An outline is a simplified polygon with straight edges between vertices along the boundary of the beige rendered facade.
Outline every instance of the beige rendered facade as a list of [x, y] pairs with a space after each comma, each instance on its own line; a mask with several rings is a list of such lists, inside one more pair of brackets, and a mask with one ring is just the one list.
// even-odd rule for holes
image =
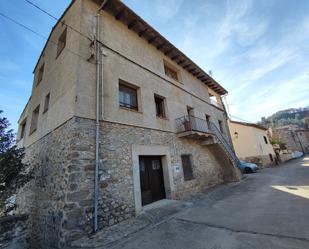
[[[138, 214], [147, 204], [160, 199], [180, 199], [191, 195], [216, 184], [239, 179], [240, 174], [233, 159], [226, 113], [220, 97], [228, 92], [131, 10], [119, 1], [104, 1], [104, 5], [98, 13], [102, 1], [76, 0], [69, 7], [54, 28], [34, 70], [34, 82], [31, 96], [20, 118], [19, 140], [18, 145], [26, 147], [26, 158], [36, 174], [34, 180], [21, 190], [18, 199], [19, 210], [28, 210], [32, 216], [31, 230], [33, 248], [58, 248], [78, 237], [93, 230], [94, 208], [94, 181], [96, 158], [99, 164], [99, 181], [98, 212], [99, 228], [113, 225]], [[210, 96], [217, 98], [217, 103], [211, 103]], [[153, 177], [145, 179], [145, 170]], [[98, 137], [98, 153], [96, 153], [96, 143]], [[96, 127], [96, 117], [99, 122]]]
[[261, 126], [254, 124], [228, 120], [229, 127], [234, 148], [237, 156], [241, 159], [246, 161], [253, 162], [263, 167], [269, 165], [271, 165], [275, 163], [276, 156], [272, 146], [267, 135], [267, 129]]

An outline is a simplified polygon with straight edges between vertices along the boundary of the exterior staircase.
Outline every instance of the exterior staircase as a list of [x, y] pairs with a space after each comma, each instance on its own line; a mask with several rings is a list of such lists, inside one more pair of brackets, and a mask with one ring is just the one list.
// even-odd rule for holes
[[208, 121], [192, 116], [187, 115], [182, 117], [175, 120], [176, 124], [176, 130], [179, 137], [183, 137], [200, 140], [202, 141], [202, 145], [207, 146], [215, 144], [219, 144], [233, 164], [235, 166], [239, 166], [240, 162], [234, 151], [234, 150], [222, 133], [213, 122]]

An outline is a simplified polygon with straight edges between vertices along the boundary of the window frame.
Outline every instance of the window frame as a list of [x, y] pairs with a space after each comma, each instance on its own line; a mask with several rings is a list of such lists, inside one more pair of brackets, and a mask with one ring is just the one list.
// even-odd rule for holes
[[269, 157], [272, 163], [273, 161], [274, 163], [274, 159], [272, 154], [270, 153], [269, 152]]
[[268, 144], [268, 140], [266, 136], [263, 136], [265, 144]]
[[[57, 43], [57, 53], [56, 58], [58, 58], [58, 57], [62, 52], [65, 49], [67, 41], [67, 26], [62, 32], [58, 38]], [[61, 48], [60, 46], [62, 42], [63, 44], [63, 45]]]
[[40, 105], [39, 105], [33, 110], [32, 114], [30, 127], [30, 131], [29, 135], [33, 134], [37, 129], [38, 127], [39, 115], [40, 109]]
[[47, 112], [49, 108], [50, 98], [50, 93], [48, 93], [45, 97], [44, 102], [44, 106], [43, 113], [46, 113]]
[[210, 131], [211, 126], [210, 128], [211, 122], [211, 115], [207, 114], [205, 114], [206, 122], [208, 128]]
[[[156, 117], [161, 118], [167, 118], [166, 111], [166, 98], [157, 94], [154, 94], [155, 107], [156, 111]], [[160, 106], [159, 109], [161, 109], [161, 114], [158, 114], [158, 108], [157, 104], [161, 105]], [[156, 100], [160, 100], [161, 102], [159, 103], [158, 104]]]
[[[171, 79], [176, 81], [179, 82], [180, 82], [180, 71], [172, 65], [169, 63], [165, 61], [164, 62], [164, 71], [165, 75]], [[167, 72], [169, 71], [173, 74], [175, 74], [175, 77], [174, 77], [169, 73]]]
[[[136, 86], [126, 82], [120, 79], [119, 81], [118, 88], [118, 103], [120, 108], [122, 108], [139, 112], [139, 106], [138, 93], [139, 87]], [[122, 91], [125, 93], [131, 95], [129, 94], [134, 93], [134, 95], [132, 99], [134, 100], [136, 104], [134, 105], [130, 103], [121, 102], [120, 94], [121, 90], [121, 89], [125, 89], [127, 91]]]
[[43, 76], [45, 68], [45, 63], [43, 63], [39, 69], [38, 72], [37, 77], [37, 81], [36, 86], [38, 86], [43, 79]]
[[224, 133], [223, 121], [218, 119], [218, 123], [220, 132], [224, 134], [225, 132]]
[[20, 127], [20, 134], [19, 138], [20, 140], [24, 138], [25, 137], [26, 129], [27, 122], [27, 118], [26, 118], [21, 122]]
[[[181, 160], [183, 172], [184, 181], [188, 181], [193, 180], [195, 179], [193, 170], [194, 166], [192, 156], [192, 154], [181, 154]], [[188, 160], [186, 161], [189, 162], [189, 165], [186, 165], [184, 161], [184, 160]]]

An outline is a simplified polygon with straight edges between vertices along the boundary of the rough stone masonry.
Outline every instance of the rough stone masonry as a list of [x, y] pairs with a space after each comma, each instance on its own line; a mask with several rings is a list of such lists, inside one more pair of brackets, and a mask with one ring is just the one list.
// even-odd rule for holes
[[[74, 117], [58, 128], [27, 148], [27, 160], [35, 170], [35, 178], [18, 193], [17, 203], [19, 212], [29, 212], [29, 235], [32, 248], [60, 248], [69, 242], [92, 232], [93, 209], [95, 125], [94, 120]], [[223, 182], [228, 177], [232, 180], [240, 176], [228, 164], [224, 169], [221, 162], [222, 158], [222, 151], [218, 150], [219, 157], [215, 157], [216, 148], [209, 149], [204, 146], [199, 145], [197, 140], [180, 139], [173, 133], [106, 122], [102, 122], [100, 129], [100, 179], [99, 224], [100, 228], [118, 223], [135, 215], [135, 205], [134, 200], [131, 145], [135, 144], [144, 145], [166, 145], [170, 147], [171, 159], [172, 163], [178, 163], [181, 154], [190, 152], [194, 159], [194, 180], [184, 183], [183, 178], [178, 175], [173, 175], [173, 183], [175, 187], [173, 198], [180, 199], [198, 192], [207, 187]]]

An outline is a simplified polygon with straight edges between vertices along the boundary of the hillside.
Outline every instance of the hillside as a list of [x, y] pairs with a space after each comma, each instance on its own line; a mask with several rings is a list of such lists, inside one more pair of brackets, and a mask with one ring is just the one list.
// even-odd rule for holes
[[285, 125], [294, 124], [304, 128], [308, 127], [309, 121], [309, 105], [308, 107], [302, 108], [292, 108], [276, 112], [276, 113], [266, 118], [264, 116], [259, 123], [264, 126], [273, 128], [280, 127]]

